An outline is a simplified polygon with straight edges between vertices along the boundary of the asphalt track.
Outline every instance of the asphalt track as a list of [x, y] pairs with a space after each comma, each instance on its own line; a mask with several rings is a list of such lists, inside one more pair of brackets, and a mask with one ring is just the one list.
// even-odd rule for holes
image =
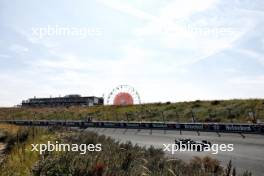
[[221, 162], [221, 165], [225, 166], [232, 159], [232, 164], [236, 167], [238, 174], [246, 170], [250, 170], [253, 175], [260, 176], [264, 175], [264, 135], [248, 134], [226, 133], [219, 134], [211, 132], [202, 132], [182, 131], [180, 134], [180, 131], [149, 130], [125, 129], [98, 128], [90, 128], [86, 130], [92, 131], [109, 136], [121, 142], [131, 141], [134, 145], [135, 144], [148, 147], [152, 145], [157, 148], [163, 148], [163, 144], [173, 144], [176, 137], [177, 138], [189, 138], [193, 140], [207, 140], [214, 144], [234, 144], [234, 151], [230, 152], [221, 152], [220, 150], [218, 154], [212, 154], [212, 152], [177, 152], [173, 154], [166, 152], [167, 157], [174, 157], [182, 159], [188, 162], [192, 157], [197, 156], [210, 156], [217, 159]]

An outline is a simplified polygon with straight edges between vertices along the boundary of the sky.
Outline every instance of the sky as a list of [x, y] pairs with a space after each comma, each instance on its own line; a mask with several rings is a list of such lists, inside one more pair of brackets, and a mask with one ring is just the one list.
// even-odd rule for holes
[[84, 96], [107, 96], [113, 88], [119, 85], [129, 85], [135, 88], [140, 95], [142, 103], [153, 102], [204, 100], [243, 98], [264, 98], [264, 5], [264, 0], [202, 0], [143, 0], [133, 0], [129, 1], [119, 0], [47, 0], [43, 1], [33, 0], [0, 0], [0, 106], [11, 106], [19, 104], [23, 100], [36, 96], [37, 97], [63, 96], [69, 94], [80, 94]]

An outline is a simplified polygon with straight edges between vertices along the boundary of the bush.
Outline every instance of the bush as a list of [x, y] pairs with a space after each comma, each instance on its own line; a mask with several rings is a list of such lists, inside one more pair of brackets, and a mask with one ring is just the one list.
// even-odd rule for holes
[[216, 106], [214, 105], [219, 105], [221, 102], [217, 100], [215, 100], [211, 102], [211, 105]]
[[49, 154], [45, 159], [37, 163], [34, 168], [34, 175], [77, 175], [100, 176], [105, 175], [124, 176], [147, 175], [159, 176], [162, 175], [182, 175], [193, 176], [191, 175], [202, 176], [208, 175], [223, 176], [227, 169], [220, 166], [220, 162], [209, 157], [200, 158], [196, 157], [191, 160], [190, 163], [186, 163], [180, 160], [174, 158], [170, 159], [165, 157], [163, 151], [160, 149], [156, 149], [153, 147], [148, 148], [148, 149], [134, 145], [130, 142], [126, 143], [122, 143], [116, 142], [112, 139], [104, 136], [99, 136], [95, 133], [91, 132], [84, 132], [80, 133], [79, 132], [64, 136], [63, 140], [64, 143], [101, 143], [103, 147], [102, 151], [97, 153], [95, 152], [89, 152], [83, 155], [77, 154], [73, 152], [63, 152], [54, 154], [54, 153]]

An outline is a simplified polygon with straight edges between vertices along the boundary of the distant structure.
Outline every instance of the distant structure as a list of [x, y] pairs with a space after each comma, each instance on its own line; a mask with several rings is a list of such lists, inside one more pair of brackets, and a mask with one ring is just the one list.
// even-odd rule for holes
[[120, 85], [116, 87], [109, 93], [106, 103], [109, 105], [118, 105], [116, 106], [128, 105], [141, 104], [141, 100], [139, 94], [132, 86], [126, 85]]
[[22, 101], [22, 107], [60, 107], [79, 106], [86, 106], [103, 105], [104, 103], [104, 99], [101, 97], [89, 96], [91, 97], [83, 97], [80, 95], [67, 95], [63, 97], [59, 97], [41, 98], [36, 98], [36, 97], [25, 100]]
[[125, 92], [121, 92], [117, 94], [114, 98], [113, 104], [116, 105], [133, 105], [134, 103], [133, 96], [132, 98], [131, 94]]

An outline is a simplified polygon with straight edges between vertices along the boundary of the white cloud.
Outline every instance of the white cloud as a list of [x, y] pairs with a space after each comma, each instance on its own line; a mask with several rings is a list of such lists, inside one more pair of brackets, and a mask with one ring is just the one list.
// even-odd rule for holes
[[231, 84], [238, 85], [254, 86], [261, 85], [263, 85], [264, 87], [264, 75], [260, 75], [258, 76], [244, 76], [232, 78], [227, 81]]
[[21, 54], [22, 53], [28, 52], [30, 50], [26, 47], [18, 44], [14, 44], [10, 46], [9, 49], [14, 52], [17, 53]]
[[[184, 50], [188, 50], [189, 53], [178, 52], [174, 60], [174, 66], [181, 65], [191, 64], [204, 59], [225, 49], [232, 47], [233, 43], [236, 41], [252, 29], [255, 25], [255, 19], [248, 17], [251, 20], [245, 19], [241, 19], [239, 22], [234, 16], [234, 12], [227, 9], [223, 11], [218, 9], [219, 1], [215, 0], [197, 1], [199, 0], [175, 1], [170, 1], [165, 5], [160, 6], [158, 11], [153, 15], [145, 11], [141, 10], [139, 6], [135, 6], [128, 2], [114, 0], [108, 1], [100, 0], [99, 2], [113, 9], [132, 16], [144, 21], [144, 24], [133, 29], [135, 37], [141, 39], [136, 45], [151, 51], [150, 47], [148, 46], [140, 44], [142, 40], [152, 40], [157, 42], [150, 45], [155, 45], [161, 48], [166, 48]], [[210, 9], [214, 9], [214, 13], [202, 14]], [[237, 11], [235, 16], [239, 17], [241, 12]], [[153, 1], [153, 5], [157, 5], [157, 2]], [[154, 48], [152, 54], [156, 53]]]
[[[256, 61], [263, 63], [263, 53], [256, 50], [251, 50], [249, 46], [244, 45], [243, 41], [251, 41], [253, 32], [261, 34], [263, 29], [255, 26], [262, 26], [263, 13], [259, 12], [258, 2], [252, 7], [240, 1], [232, 2], [226, 0], [222, 1], [218, 0], [154, 1], [150, 0], [146, 1], [136, 0], [132, 2], [117, 0], [98, 0], [97, 3], [93, 3], [80, 9], [81, 4], [76, 3], [74, 8], [78, 10], [78, 14], [69, 12], [68, 16], [60, 16], [61, 12], [69, 8], [62, 4], [60, 10], [49, 9], [55, 21], [38, 14], [36, 11], [30, 11], [24, 16], [12, 9], [8, 14], [14, 14], [11, 21], [6, 14], [5, 21], [16, 29], [14, 37], [7, 35], [2, 37], [13, 45], [6, 48], [2, 47], [0, 58], [7, 58], [15, 53], [18, 59], [26, 53], [27, 59], [23, 59], [23, 69], [20, 63], [15, 63], [10, 59], [1, 59], [7, 62], [0, 75], [11, 75], [0, 78], [3, 85], [0, 91], [5, 98], [1, 100], [0, 104], [6, 104], [9, 96], [11, 103], [24, 97], [57, 95], [61, 94], [78, 93], [85, 95], [97, 95], [106, 94], [115, 86], [121, 84], [134, 85], [141, 95], [144, 102], [157, 101], [172, 101], [236, 97], [246, 97], [252, 95], [252, 90], [256, 90], [255, 95], [264, 95], [259, 91], [263, 86], [263, 74], [260, 70], [263, 65], [250, 62]], [[104, 37], [80, 40], [69, 37], [51, 37], [40, 40], [34, 37], [27, 29], [35, 26], [44, 26], [57, 21], [61, 22], [61, 25], [80, 26], [88, 24], [105, 27]], [[254, 59], [243, 59], [243, 63], [248, 62], [250, 66], [258, 66], [256, 73], [250, 69], [240, 70], [240, 59], [232, 60], [232, 56], [249, 57]], [[32, 23], [21, 23], [22, 19], [28, 19], [30, 14]], [[216, 75], [220, 79], [214, 80], [213, 69], [217, 66]], [[232, 75], [249, 75], [245, 77], [237, 77], [230, 79]], [[8, 42], [2, 40], [1, 46]], [[218, 52], [217, 59], [212, 59]], [[19, 86], [23, 91], [16, 91]], [[219, 56], [224, 57], [220, 62]], [[10, 10], [14, 5], [10, 3]], [[237, 61], [239, 66], [233, 65]], [[227, 61], [227, 56], [231, 61]]]
[[248, 56], [253, 59], [257, 60], [260, 64], [264, 65], [264, 61], [263, 54], [257, 51], [255, 51], [251, 49], [247, 49], [243, 48], [245, 49], [235, 49], [233, 50], [241, 54]]
[[156, 17], [152, 15], [137, 8], [132, 7], [130, 4], [123, 1], [117, 0], [97, 0], [97, 2], [98, 2], [113, 9], [121, 12], [124, 13], [128, 14], [143, 20], [154, 20], [155, 18]]
[[179, 0], [174, 0], [176, 1], [171, 1], [168, 5], [162, 8], [160, 12], [159, 21], [160, 22], [164, 20], [172, 20], [184, 18], [189, 17], [194, 14], [198, 12], [200, 12], [206, 10], [211, 7], [217, 3], [217, 0], [202, 0], [204, 1], [196, 0], [187, 0], [183, 1]]
[[10, 55], [4, 54], [0, 54], [0, 58], [10, 58]]

